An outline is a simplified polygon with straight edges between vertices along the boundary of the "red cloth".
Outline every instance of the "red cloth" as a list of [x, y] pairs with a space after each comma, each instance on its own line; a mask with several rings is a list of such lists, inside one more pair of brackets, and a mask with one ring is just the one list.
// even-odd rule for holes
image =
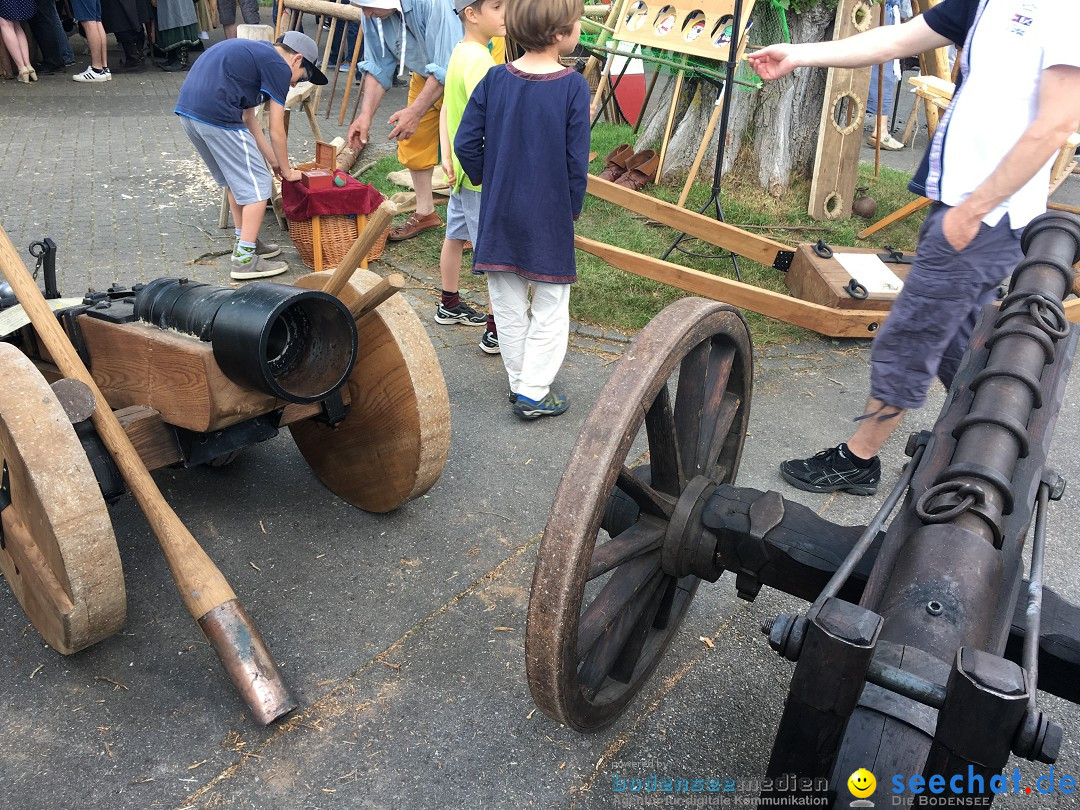
[[374, 211], [384, 199], [382, 195], [370, 185], [361, 182], [346, 174], [340, 173], [346, 180], [346, 185], [342, 187], [335, 186], [329, 189], [311, 190], [299, 182], [282, 181], [282, 202], [285, 215], [288, 220], [297, 221], [307, 220], [317, 215], [367, 215]]

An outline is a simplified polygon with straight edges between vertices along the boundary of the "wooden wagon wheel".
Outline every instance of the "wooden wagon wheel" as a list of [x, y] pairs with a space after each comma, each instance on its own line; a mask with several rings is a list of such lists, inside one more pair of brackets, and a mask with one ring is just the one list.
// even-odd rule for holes
[[[371, 512], [387, 512], [429, 490], [440, 476], [449, 451], [449, 398], [437, 355], [420, 320], [405, 299], [395, 295], [358, 323], [359, 341], [358, 359], [348, 382], [351, 404], [347, 418], [333, 428], [312, 418], [289, 427], [304, 458], [327, 487], [346, 502]], [[377, 274], [358, 269], [339, 296], [347, 306], [381, 279]], [[309, 274], [298, 280], [297, 286], [324, 290], [333, 275], [327, 272]]]
[[[539, 549], [530, 599], [526, 643], [527, 674], [534, 701], [547, 715], [579, 731], [591, 731], [612, 722], [650, 676], [688, 608], [700, 579], [680, 572], [680, 526], [692, 523], [686, 504], [693, 505], [707, 485], [732, 481], [739, 465], [749, 411], [752, 374], [750, 340], [744, 319], [732, 306], [689, 297], [672, 304], [651, 321], [627, 349], [584, 426], [561, 481]], [[648, 463], [632, 469], [628, 461], [647, 451]]]
[[34, 365], [14, 346], [0, 342], [0, 368], [4, 371], [0, 390], [0, 454], [5, 495], [11, 502], [0, 514], [4, 534], [0, 543], [0, 568], [26, 614], [48, 644], [64, 654], [71, 654], [113, 634], [124, 624], [126, 601], [122, 567], [110, 518], [88, 458], [61, 404]]

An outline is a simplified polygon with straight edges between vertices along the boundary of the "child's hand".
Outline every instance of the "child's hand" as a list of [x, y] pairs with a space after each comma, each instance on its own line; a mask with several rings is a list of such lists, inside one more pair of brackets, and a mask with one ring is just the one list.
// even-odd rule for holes
[[291, 167], [287, 167], [281, 171], [281, 175], [282, 179], [292, 182], [300, 181], [302, 177], [302, 173], [298, 170]]
[[446, 177], [448, 183], [452, 186], [456, 183], [455, 173], [453, 167], [453, 161], [448, 157], [442, 159], [441, 165]]
[[412, 110], [412, 108], [407, 107], [392, 114], [388, 120], [388, 123], [392, 124], [393, 128], [390, 133], [388, 139], [393, 140], [406, 140], [412, 137], [415, 133], [418, 127], [422, 115]]

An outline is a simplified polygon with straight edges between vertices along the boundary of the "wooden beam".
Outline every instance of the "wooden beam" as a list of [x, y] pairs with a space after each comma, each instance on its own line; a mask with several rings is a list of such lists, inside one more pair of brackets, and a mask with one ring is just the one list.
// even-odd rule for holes
[[888, 311], [839, 310], [803, 301], [786, 295], [646, 256], [579, 236], [575, 240], [575, 247], [598, 257], [614, 267], [716, 300], [722, 301], [832, 337], [872, 337], [888, 315]]
[[749, 233], [737, 227], [698, 213], [683, 209], [678, 206], [600, 179], [591, 175], [588, 179], [588, 192], [594, 196], [616, 204], [633, 212], [646, 216], [663, 224], [764, 265], [784, 270], [789, 266], [796, 250], [792, 247], [764, 237]]

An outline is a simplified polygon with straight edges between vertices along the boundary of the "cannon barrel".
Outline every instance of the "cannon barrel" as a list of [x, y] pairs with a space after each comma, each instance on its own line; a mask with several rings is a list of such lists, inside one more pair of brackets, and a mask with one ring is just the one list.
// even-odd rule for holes
[[176, 278], [160, 278], [148, 283], [136, 296], [134, 307], [136, 317], [155, 326], [190, 334], [211, 344], [217, 364], [232, 381], [294, 403], [309, 403], [324, 399], [345, 383], [355, 364], [357, 352], [357, 329], [351, 313], [338, 298], [325, 292], [266, 282], [259, 282], [233, 289]]

